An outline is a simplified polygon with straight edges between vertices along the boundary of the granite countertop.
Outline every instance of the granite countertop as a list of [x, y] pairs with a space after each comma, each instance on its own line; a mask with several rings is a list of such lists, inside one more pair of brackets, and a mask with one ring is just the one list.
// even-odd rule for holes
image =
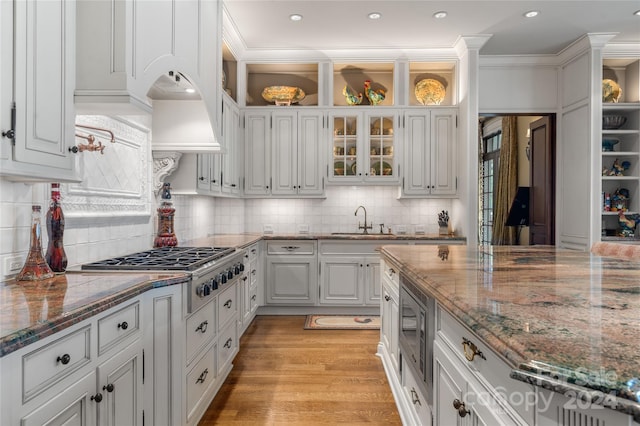
[[640, 421], [640, 381], [633, 390], [634, 380], [640, 380], [640, 262], [596, 256], [589, 253], [557, 249], [553, 247], [491, 247], [472, 249], [465, 246], [385, 246], [382, 250], [411, 280], [480, 337], [513, 367], [511, 377], [563, 393], [578, 391], [578, 397], [633, 415], [636, 421]]
[[38, 281], [21, 281], [11, 280], [0, 282], [0, 358], [27, 345], [82, 321], [153, 288], [183, 283], [189, 279], [188, 275], [180, 273], [140, 273], [128, 272], [124, 273], [68, 272], [50, 279]]
[[367, 234], [357, 233], [311, 233], [305, 234], [297, 233], [278, 233], [274, 234], [264, 234], [259, 237], [264, 240], [280, 240], [284, 239], [291, 240], [347, 240], [351, 241], [368, 240], [409, 240], [432, 241], [466, 241], [465, 237], [455, 235], [423, 234], [389, 234], [371, 233]]

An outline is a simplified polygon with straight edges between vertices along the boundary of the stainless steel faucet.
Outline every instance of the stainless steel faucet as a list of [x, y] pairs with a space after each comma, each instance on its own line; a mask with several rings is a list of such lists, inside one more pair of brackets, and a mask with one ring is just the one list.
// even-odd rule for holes
[[368, 234], [368, 229], [372, 229], [372, 223], [371, 225], [367, 225], [367, 212], [365, 207], [361, 205], [356, 209], [354, 215], [357, 216], [358, 212], [361, 208], [364, 210], [364, 225], [361, 225], [359, 221], [358, 225], [358, 229], [364, 229], [363, 234]]

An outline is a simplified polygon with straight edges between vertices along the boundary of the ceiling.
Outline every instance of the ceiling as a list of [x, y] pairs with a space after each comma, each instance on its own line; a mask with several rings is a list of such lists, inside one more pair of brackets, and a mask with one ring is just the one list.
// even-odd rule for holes
[[[541, 1], [511, 0], [480, 1], [476, 0], [321, 0], [223, 0], [232, 28], [239, 38], [246, 55], [250, 56], [252, 51], [290, 49], [298, 50], [395, 49], [451, 48], [460, 35], [493, 35], [480, 50], [480, 55], [556, 54], [587, 33], [618, 33], [610, 42], [640, 42], [640, 17], [634, 14], [640, 7], [639, 0], [611, 0], [599, 1], [577, 0], [545, 0]], [[526, 18], [522, 15], [532, 9], [540, 12], [536, 18]], [[433, 14], [438, 11], [448, 11], [445, 19], [434, 19]], [[371, 12], [379, 12], [383, 16], [377, 20], [371, 20], [366, 16]], [[296, 22], [289, 20], [290, 14], [301, 14], [303, 19]]]

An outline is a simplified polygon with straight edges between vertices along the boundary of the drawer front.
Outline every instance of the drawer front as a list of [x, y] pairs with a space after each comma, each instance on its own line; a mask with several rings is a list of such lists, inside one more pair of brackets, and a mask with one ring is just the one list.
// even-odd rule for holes
[[86, 326], [36, 350], [22, 357], [23, 397], [23, 402], [28, 401], [46, 389], [52, 386], [62, 379], [90, 362], [90, 326]]
[[[475, 375], [483, 385], [493, 388], [497, 391], [522, 418], [530, 424], [534, 424], [534, 408], [530, 402], [534, 397], [534, 390], [532, 386], [520, 381], [510, 378], [511, 367], [476, 336], [445, 310], [438, 307], [436, 317], [437, 335]], [[509, 398], [509, 394], [515, 393], [525, 396], [527, 398]], [[476, 349], [483, 354], [473, 356], [473, 351], [471, 345], [475, 345]], [[470, 361], [465, 355], [465, 351], [474, 360]]]
[[140, 328], [139, 317], [140, 311], [138, 302], [117, 311], [99, 320], [98, 321], [98, 354], [101, 355], [128, 337], [139, 332]]
[[215, 320], [217, 307], [215, 302], [212, 300], [191, 315], [190, 315], [186, 322], [187, 363], [191, 362], [193, 358], [200, 350], [204, 346], [208, 343], [215, 337], [217, 329], [217, 325]]
[[236, 313], [238, 312], [238, 308], [237, 285], [234, 285], [226, 289], [218, 295], [217, 303], [218, 315], [218, 330], [226, 326], [229, 321], [233, 318], [236, 318]]
[[217, 376], [217, 367], [216, 362], [217, 356], [216, 345], [212, 345], [194, 365], [187, 375], [186, 380], [187, 408], [187, 423], [190, 423], [194, 414], [199, 411], [197, 407], [209, 402], [203, 399], [210, 387], [215, 383]]
[[415, 379], [411, 373], [408, 365], [404, 364], [402, 371], [402, 388], [406, 399], [413, 410], [413, 414], [415, 417], [415, 424], [420, 425], [431, 425], [431, 411], [426, 397]]
[[250, 262], [257, 259], [259, 251], [258, 250], [258, 244], [253, 244], [246, 249], [247, 255]]
[[226, 367], [227, 363], [231, 361], [237, 352], [238, 348], [237, 327], [235, 323], [231, 323], [227, 328], [220, 333], [218, 341], [218, 358], [219, 362], [218, 367], [220, 371]]
[[387, 278], [388, 282], [393, 283], [397, 294], [399, 286], [399, 272], [398, 274], [399, 269], [386, 260], [382, 259], [381, 264], [382, 275]]
[[267, 255], [280, 255], [284, 254], [289, 255], [313, 255], [316, 251], [316, 241], [296, 240], [281, 240], [277, 241], [267, 241]]

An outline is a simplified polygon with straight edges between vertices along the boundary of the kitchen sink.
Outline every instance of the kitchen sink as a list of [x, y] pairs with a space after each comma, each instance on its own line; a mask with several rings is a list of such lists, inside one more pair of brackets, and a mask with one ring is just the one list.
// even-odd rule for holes
[[392, 236], [395, 234], [379, 234], [373, 233], [365, 234], [361, 232], [332, 232], [331, 235], [342, 236], [358, 236], [375, 237], [379, 237]]

